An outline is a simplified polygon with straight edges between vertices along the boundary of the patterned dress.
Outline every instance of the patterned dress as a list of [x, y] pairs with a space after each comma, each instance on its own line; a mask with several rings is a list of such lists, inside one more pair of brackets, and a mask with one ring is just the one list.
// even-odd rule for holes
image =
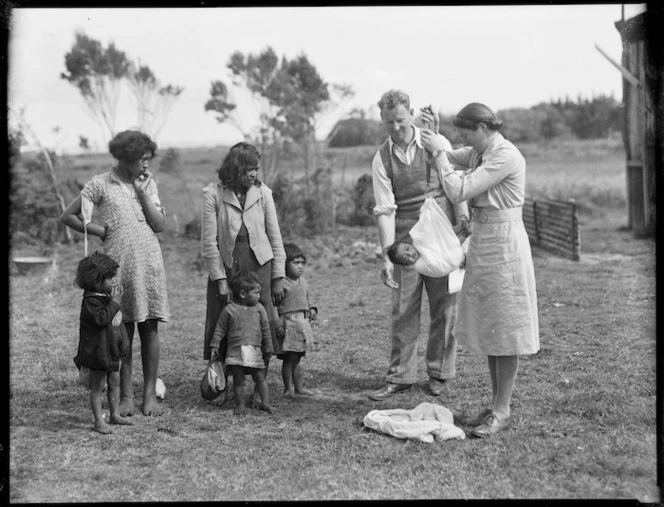
[[[157, 235], [150, 226], [143, 211], [138, 195], [121, 182], [113, 170], [94, 177], [82, 188], [81, 196], [91, 201], [98, 209], [102, 223], [106, 228], [106, 237], [103, 244], [104, 252], [119, 263], [118, 278], [123, 287], [121, 307], [124, 322], [142, 322], [152, 318], [166, 323], [170, 315], [169, 310], [165, 272], [161, 250]], [[152, 180], [148, 186], [147, 192], [153, 201], [165, 212], [159, 201], [156, 183]]]

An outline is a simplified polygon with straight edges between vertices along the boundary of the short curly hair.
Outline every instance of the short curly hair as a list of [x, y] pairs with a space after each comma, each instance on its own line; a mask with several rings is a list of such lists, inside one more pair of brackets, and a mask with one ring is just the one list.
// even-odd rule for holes
[[115, 135], [108, 145], [110, 154], [118, 161], [127, 162], [134, 162], [139, 160], [144, 154], [149, 152], [153, 158], [156, 154], [157, 144], [146, 134], [137, 130], [126, 130]]
[[240, 293], [242, 290], [249, 291], [258, 284], [262, 290], [263, 284], [262, 278], [255, 272], [247, 270], [239, 270], [232, 278], [230, 282], [230, 287], [233, 293], [233, 296], [237, 302], [240, 298]]
[[91, 255], [82, 259], [78, 264], [75, 281], [75, 285], [86, 291], [97, 291], [105, 279], [112, 278], [116, 275], [119, 268], [119, 264], [109, 256], [102, 253], [96, 252]]
[[393, 109], [399, 106], [399, 105], [403, 105], [406, 109], [410, 110], [410, 100], [409, 95], [402, 91], [397, 89], [393, 89], [384, 93], [381, 97], [377, 104], [380, 110], [383, 111], [383, 109]]

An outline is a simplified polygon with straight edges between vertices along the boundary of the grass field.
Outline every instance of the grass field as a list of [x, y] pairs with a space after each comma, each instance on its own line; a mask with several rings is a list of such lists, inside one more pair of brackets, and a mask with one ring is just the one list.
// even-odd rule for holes
[[[364, 428], [361, 419], [374, 408], [412, 408], [424, 401], [440, 403], [454, 412], [455, 424], [465, 429], [487, 403], [490, 389], [486, 360], [459, 350], [456, 376], [440, 399], [428, 396], [422, 359], [419, 385], [382, 403], [369, 400], [366, 395], [383, 383], [389, 355], [389, 290], [381, 284], [375, 250], [378, 236], [374, 227], [339, 227], [335, 233], [314, 237], [287, 236], [302, 245], [310, 261], [305, 274], [320, 310], [315, 349], [303, 361], [306, 385], [319, 393], [315, 398], [283, 399], [278, 359], [271, 362], [268, 379], [275, 415], [253, 410], [246, 416], [234, 416], [231, 404], [218, 406], [199, 397], [199, 384], [205, 365], [202, 354], [206, 275], [200, 263], [198, 241], [177, 234], [173, 226], [161, 235], [172, 315], [171, 322], [161, 327], [162, 351], [161, 372], [167, 387], [163, 416], [151, 418], [136, 414], [133, 426], [115, 427], [112, 435], [95, 434], [86, 391], [76, 384], [75, 356], [81, 292], [72, 285], [74, 266], [83, 253], [82, 242], [58, 245], [55, 250], [56, 267], [49, 272], [25, 276], [10, 273], [10, 499], [11, 503], [59, 502], [336, 500], [389, 499], [638, 499], [647, 503], [661, 500], [656, 481], [655, 282], [655, 240], [635, 237], [624, 229], [626, 218], [620, 199], [624, 154], [611, 143], [552, 147], [525, 147], [531, 185], [546, 192], [567, 188], [578, 201], [604, 175], [611, 183], [595, 192], [610, 196], [601, 207], [593, 197], [581, 216], [581, 262], [568, 261], [536, 248], [533, 252], [537, 283], [542, 346], [540, 353], [522, 359], [513, 405], [514, 428], [489, 440], [464, 439], [429, 444], [396, 439]], [[188, 182], [160, 174], [160, 194], [171, 214], [182, 215], [181, 223], [195, 214], [202, 185], [212, 179], [222, 151], [181, 152]], [[140, 402], [142, 379], [139, 347], [135, 344], [134, 388]], [[347, 164], [349, 182], [366, 168]], [[83, 176], [104, 169], [74, 167]], [[14, 253], [28, 254], [27, 245], [14, 245]]]

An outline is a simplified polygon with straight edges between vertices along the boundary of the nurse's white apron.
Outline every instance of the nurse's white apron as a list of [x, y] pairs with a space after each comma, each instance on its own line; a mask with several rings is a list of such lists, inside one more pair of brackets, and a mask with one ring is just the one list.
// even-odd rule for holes
[[484, 355], [501, 356], [532, 354], [539, 351], [539, 329], [535, 278], [529, 241], [522, 219], [522, 207], [499, 210], [484, 208], [473, 208], [472, 229], [466, 261], [466, 273], [461, 291], [457, 295], [457, 319], [454, 333], [460, 345], [468, 351]]

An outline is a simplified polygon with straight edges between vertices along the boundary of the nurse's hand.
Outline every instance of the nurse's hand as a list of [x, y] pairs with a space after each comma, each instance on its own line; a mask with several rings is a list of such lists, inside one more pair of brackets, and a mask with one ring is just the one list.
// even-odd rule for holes
[[431, 130], [425, 129], [421, 129], [421, 138], [422, 144], [426, 149], [432, 153], [437, 151], [444, 150], [444, 146], [442, 138]]
[[426, 125], [431, 125], [433, 132], [438, 133], [439, 129], [440, 122], [438, 114], [433, 111], [431, 105], [420, 108], [422, 115], [421, 121]]

